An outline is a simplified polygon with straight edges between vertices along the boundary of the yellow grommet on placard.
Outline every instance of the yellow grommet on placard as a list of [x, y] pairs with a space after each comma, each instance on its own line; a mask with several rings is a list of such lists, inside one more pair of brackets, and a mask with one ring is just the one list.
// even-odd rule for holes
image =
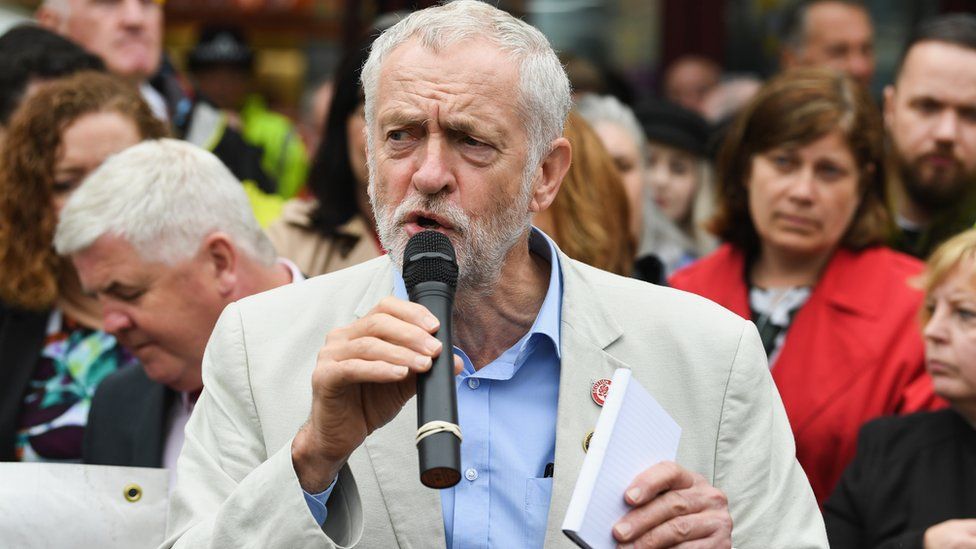
[[134, 503], [140, 500], [142, 496], [142, 488], [137, 484], [128, 484], [123, 490], [123, 494], [125, 499], [130, 502]]

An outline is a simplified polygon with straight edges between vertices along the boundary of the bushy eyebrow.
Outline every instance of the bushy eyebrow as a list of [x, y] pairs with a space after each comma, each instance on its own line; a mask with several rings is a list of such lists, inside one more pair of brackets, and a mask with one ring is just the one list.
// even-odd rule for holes
[[392, 126], [396, 127], [405, 126], [422, 126], [426, 124], [428, 119], [425, 114], [401, 110], [393, 110], [381, 115], [378, 120], [380, 127], [387, 127]]
[[[478, 119], [467, 114], [455, 113], [447, 117], [442, 124], [446, 130], [467, 134], [484, 135], [496, 138], [500, 137], [498, 131], [494, 129], [488, 124], [480, 124]], [[426, 113], [397, 109], [381, 114], [378, 120], [381, 127], [398, 126], [425, 126], [430, 120]]]

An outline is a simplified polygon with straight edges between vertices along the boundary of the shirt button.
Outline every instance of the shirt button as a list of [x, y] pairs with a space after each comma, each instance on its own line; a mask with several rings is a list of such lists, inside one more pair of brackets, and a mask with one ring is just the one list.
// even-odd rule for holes
[[465, 471], [465, 478], [470, 481], [475, 481], [478, 477], [478, 473], [475, 469], [471, 468], [470, 468]]
[[480, 380], [477, 378], [468, 378], [467, 383], [470, 389], [477, 389], [480, 385]]

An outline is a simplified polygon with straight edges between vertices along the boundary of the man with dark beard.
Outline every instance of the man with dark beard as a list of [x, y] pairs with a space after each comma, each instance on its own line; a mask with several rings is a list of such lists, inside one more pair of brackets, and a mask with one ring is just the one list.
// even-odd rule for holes
[[[339, 547], [569, 547], [560, 529], [585, 455], [584, 440], [600, 415], [601, 388], [617, 367], [628, 367], [683, 429], [675, 463], [649, 463], [618, 496], [630, 510], [602, 532], [608, 542], [655, 547], [826, 547], [824, 528], [805, 475], [797, 463], [790, 429], [754, 325], [710, 302], [685, 293], [602, 272], [567, 258], [529, 219], [552, 203], [571, 160], [571, 146], [561, 133], [571, 105], [568, 78], [541, 32], [482, 1], [460, 0], [413, 13], [376, 38], [362, 72], [371, 199], [382, 243], [391, 255], [229, 305], [217, 323], [203, 362], [204, 391], [187, 426], [164, 546]], [[418, 478], [416, 380], [444, 350], [433, 336], [439, 321], [423, 306], [407, 301], [401, 271], [407, 239], [426, 228], [450, 238], [460, 264], [453, 334], [459, 423], [462, 432], [460, 484], [439, 491], [423, 488]]]
[[891, 141], [892, 160], [895, 168], [890, 187], [895, 204], [898, 229], [893, 247], [921, 258], [925, 257], [941, 242], [972, 225], [976, 219], [976, 16], [968, 14], [951, 14], [920, 23], [908, 43], [894, 85], [885, 88], [885, 121]]

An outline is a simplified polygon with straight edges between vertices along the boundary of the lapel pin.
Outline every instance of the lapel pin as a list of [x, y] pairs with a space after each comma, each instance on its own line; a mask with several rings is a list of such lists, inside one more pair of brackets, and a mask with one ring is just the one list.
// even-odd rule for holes
[[600, 379], [593, 383], [591, 390], [591, 397], [596, 404], [602, 407], [604, 405], [611, 383], [610, 379]]

